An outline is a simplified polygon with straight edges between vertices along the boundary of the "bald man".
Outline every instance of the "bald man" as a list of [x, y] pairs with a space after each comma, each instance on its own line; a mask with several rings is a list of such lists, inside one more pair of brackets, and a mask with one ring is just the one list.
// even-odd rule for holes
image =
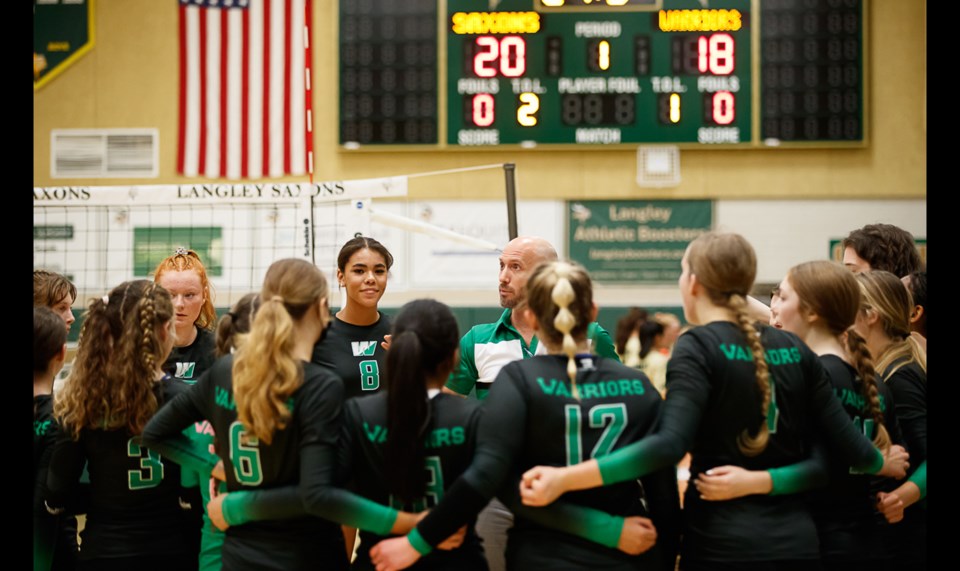
[[[498, 322], [475, 325], [462, 337], [460, 345], [460, 361], [446, 385], [446, 392], [467, 396], [475, 387], [477, 399], [484, 399], [501, 368], [507, 363], [519, 359], [546, 353], [546, 349], [539, 344], [532, 327], [524, 318], [524, 312], [514, 311], [525, 302], [525, 285], [534, 268], [541, 263], [559, 259], [555, 248], [543, 238], [532, 236], [520, 236], [510, 241], [500, 255], [499, 292], [500, 306], [505, 308]], [[598, 355], [619, 360], [612, 339], [607, 331], [594, 321], [587, 330], [592, 351]]]
[[[520, 236], [510, 241], [500, 255], [499, 290], [500, 305], [505, 308], [498, 322], [474, 325], [460, 340], [460, 360], [445, 386], [443, 391], [466, 397], [474, 388], [478, 399], [484, 399], [502, 367], [512, 361], [546, 353], [546, 348], [539, 344], [531, 324], [527, 322], [522, 311], [515, 311], [525, 303], [525, 286], [535, 267], [541, 263], [559, 259], [555, 248], [543, 238], [531, 236]], [[491, 571], [504, 571], [507, 532], [512, 526], [514, 515], [495, 497], [477, 517], [476, 531], [483, 540], [485, 554]], [[614, 344], [608, 332], [595, 322], [588, 327], [587, 336], [593, 353], [619, 361]]]

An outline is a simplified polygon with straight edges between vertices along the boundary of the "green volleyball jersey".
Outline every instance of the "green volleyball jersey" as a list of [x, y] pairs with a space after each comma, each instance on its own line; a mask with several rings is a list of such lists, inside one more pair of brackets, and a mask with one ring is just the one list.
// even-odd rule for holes
[[[460, 339], [460, 359], [456, 367], [446, 385], [449, 389], [466, 396], [475, 388], [477, 399], [484, 399], [501, 368], [509, 362], [534, 356], [546, 354], [546, 349], [538, 343], [538, 339], [534, 336], [528, 345], [511, 322], [512, 309], [506, 308], [497, 322], [477, 325], [473, 327]], [[588, 326], [587, 337], [591, 352], [597, 355], [619, 361], [614, 344], [608, 332], [594, 321]]]

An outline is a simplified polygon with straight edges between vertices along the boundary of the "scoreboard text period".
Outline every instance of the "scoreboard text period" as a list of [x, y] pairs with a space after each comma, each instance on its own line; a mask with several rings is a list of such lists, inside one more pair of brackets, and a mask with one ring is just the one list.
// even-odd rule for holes
[[501, 1], [494, 12], [475, 9], [489, 4], [472, 0], [448, 0], [447, 64], [448, 138], [449, 145], [673, 143], [739, 143], [750, 138], [751, 123], [750, 86], [750, 0], [710, 2], [710, 9], [702, 9], [697, 1], [690, 2], [690, 9], [657, 9], [658, 2], [567, 3], [557, 0]]
[[[341, 60], [341, 145], [431, 144], [452, 149], [506, 145], [534, 148], [562, 145], [673, 144], [702, 147], [711, 146], [776, 145], [787, 143], [858, 145], [864, 142], [864, 0], [563, 0], [449, 0], [435, 4], [426, 0], [408, 0], [407, 13], [397, 13], [398, 0], [341, 0], [341, 32], [367, 29], [367, 45], [355, 32], [349, 45], [342, 36], [339, 44], [352, 63], [365, 53], [368, 65], [346, 70]], [[438, 27], [427, 25], [432, 12], [443, 10]], [[345, 91], [365, 84], [372, 89]], [[443, 36], [435, 39], [430, 31], [438, 29]], [[345, 27], [345, 17], [357, 20]], [[386, 40], [380, 30], [392, 30]]]

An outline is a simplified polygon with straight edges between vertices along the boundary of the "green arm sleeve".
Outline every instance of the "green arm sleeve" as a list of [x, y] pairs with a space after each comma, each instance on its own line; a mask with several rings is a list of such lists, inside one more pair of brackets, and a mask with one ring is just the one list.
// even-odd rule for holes
[[588, 325], [587, 336], [592, 342], [592, 351], [597, 355], [615, 360], [620, 362], [620, 358], [616, 351], [615, 345], [609, 333], [601, 326], [596, 321]]
[[222, 505], [223, 517], [230, 526], [246, 524], [251, 521], [285, 519], [306, 515], [306, 511], [301, 500], [298, 486], [284, 486], [279, 488], [237, 491], [227, 494]]
[[817, 445], [809, 458], [797, 463], [768, 470], [771, 477], [773, 487], [769, 495], [781, 495], [798, 493], [825, 486], [829, 482], [827, 461], [822, 446]]
[[207, 447], [201, 446], [183, 434], [179, 434], [157, 440], [151, 440], [147, 446], [157, 452], [163, 457], [167, 458], [179, 464], [186, 469], [201, 473], [209, 473], [217, 464], [219, 457], [210, 453]]
[[247, 490], [228, 493], [223, 503], [223, 516], [229, 525], [239, 525], [253, 521], [287, 519], [309, 514], [318, 515], [327, 519], [381, 535], [389, 535], [398, 515], [397, 511], [345, 490], [328, 486], [322, 492], [323, 498], [315, 509], [307, 510], [300, 486], [293, 485], [269, 489]]
[[624, 521], [624, 518], [591, 508], [567, 502], [560, 499], [545, 507], [536, 508], [524, 505], [519, 496], [519, 477], [504, 487], [498, 497], [516, 517], [527, 519], [546, 527], [580, 537], [609, 548], [617, 549]]
[[674, 465], [682, 459], [687, 450], [691, 447], [701, 415], [701, 407], [687, 399], [681, 394], [676, 392], [669, 395], [661, 407], [660, 426], [655, 433], [605, 456], [596, 459], [604, 485], [625, 481], [644, 476], [664, 467]]
[[920, 499], [922, 500], [926, 498], [926, 459], [915, 471], [908, 480], [918, 486], [920, 493]]
[[187, 429], [197, 422], [204, 420], [204, 414], [202, 406], [203, 392], [209, 381], [208, 375], [203, 375], [201, 381], [191, 389], [180, 394], [158, 410], [147, 424], [140, 438], [143, 444], [184, 467], [202, 474], [209, 473], [220, 459], [214, 454], [210, 453], [208, 446], [189, 437]]
[[[314, 479], [307, 483], [301, 482], [300, 491], [302, 500], [311, 514], [354, 527], [381, 535], [389, 535], [393, 525], [400, 513], [396, 510], [382, 505], [349, 491], [333, 486], [330, 480], [325, 483]], [[326, 450], [313, 450], [301, 455], [302, 460], [301, 475], [308, 473], [317, 473], [321, 467], [332, 465], [335, 452]]]

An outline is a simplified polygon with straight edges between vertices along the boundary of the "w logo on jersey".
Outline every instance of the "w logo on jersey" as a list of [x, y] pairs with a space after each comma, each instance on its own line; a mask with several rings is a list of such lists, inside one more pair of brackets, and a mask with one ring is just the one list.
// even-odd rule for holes
[[196, 364], [195, 362], [176, 362], [176, 368], [175, 377], [178, 378], [190, 379], [193, 378]]
[[373, 356], [376, 350], [377, 345], [377, 341], [357, 341], [351, 342], [353, 356], [357, 357], [366, 356]]

